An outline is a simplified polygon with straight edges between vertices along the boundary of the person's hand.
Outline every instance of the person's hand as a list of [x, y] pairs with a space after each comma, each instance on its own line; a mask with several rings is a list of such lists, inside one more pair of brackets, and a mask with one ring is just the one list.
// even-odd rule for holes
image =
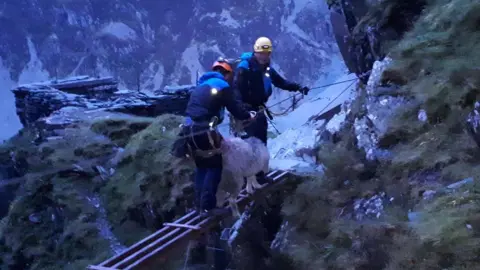
[[257, 114], [258, 113], [254, 111], [250, 111], [250, 120], [249, 118], [250, 121], [254, 119], [255, 119], [255, 118]]
[[310, 91], [309, 87], [303, 86], [305, 87], [301, 87], [299, 90], [299, 92], [303, 94], [304, 95], [308, 95], [309, 90]]

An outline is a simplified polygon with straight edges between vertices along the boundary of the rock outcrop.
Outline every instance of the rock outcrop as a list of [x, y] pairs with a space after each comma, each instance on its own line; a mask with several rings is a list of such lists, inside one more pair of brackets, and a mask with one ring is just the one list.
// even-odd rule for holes
[[373, 63], [373, 69], [367, 83], [359, 88], [357, 98], [351, 105], [337, 142], [321, 144], [317, 159], [325, 166], [325, 174], [301, 184], [283, 207], [285, 218], [273, 247], [294, 260], [299, 269], [435, 269], [478, 268], [479, 219], [478, 190], [479, 160], [478, 139], [478, 95], [480, 87], [479, 70], [475, 63], [480, 60], [479, 45], [480, 32], [478, 27], [480, 3], [468, 0], [432, 0], [413, 28], [389, 52], [388, 57]]
[[16, 100], [17, 114], [24, 126], [30, 126], [40, 119], [48, 123], [53, 121], [59, 125], [62, 121], [62, 115], [66, 124], [69, 117], [79, 116], [83, 113], [103, 111], [118, 112], [139, 116], [147, 116], [152, 117], [167, 113], [179, 114], [183, 114], [185, 110], [189, 95], [189, 91], [193, 86], [178, 87], [173, 91], [157, 96], [149, 96], [141, 92], [135, 91], [119, 91], [117, 81], [110, 77], [100, 78], [94, 78], [86, 76], [82, 76], [69, 79], [43, 82], [19, 86], [13, 90]]
[[368, 80], [368, 73], [373, 67], [374, 61], [381, 60], [386, 56], [386, 52], [390, 43], [394, 41], [398, 41], [412, 26], [426, 5], [426, 1], [401, 1], [397, 0], [375, 1], [367, 1], [336, 0], [332, 1], [327, 1], [331, 10], [331, 22], [336, 40], [344, 60], [350, 71], [355, 73], [366, 83]]

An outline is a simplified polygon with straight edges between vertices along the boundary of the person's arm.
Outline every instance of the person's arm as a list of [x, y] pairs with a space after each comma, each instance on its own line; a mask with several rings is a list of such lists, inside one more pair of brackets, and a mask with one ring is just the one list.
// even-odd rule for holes
[[269, 72], [273, 85], [279, 88], [290, 91], [298, 91], [302, 88], [299, 84], [292, 82], [291, 82], [283, 78], [276, 70], [271, 67], [270, 68]]
[[224, 104], [227, 109], [236, 119], [243, 120], [247, 120], [251, 118], [250, 113], [250, 112], [245, 109], [240, 99], [236, 93], [231, 87], [227, 87], [222, 90], [222, 92]]

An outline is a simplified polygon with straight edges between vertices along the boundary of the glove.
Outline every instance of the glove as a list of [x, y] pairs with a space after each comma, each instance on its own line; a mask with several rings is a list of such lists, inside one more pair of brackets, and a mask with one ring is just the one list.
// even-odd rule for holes
[[308, 95], [308, 93], [310, 90], [309, 88], [305, 86], [306, 87], [301, 87], [298, 91], [304, 95]]

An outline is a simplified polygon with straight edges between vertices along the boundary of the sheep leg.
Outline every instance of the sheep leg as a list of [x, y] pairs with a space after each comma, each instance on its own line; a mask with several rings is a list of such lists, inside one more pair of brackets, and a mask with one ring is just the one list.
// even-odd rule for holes
[[248, 180], [255, 189], [258, 189], [263, 187], [264, 185], [259, 184], [257, 180], [256, 176], [252, 176], [248, 178], [250, 180]]
[[247, 177], [246, 180], [246, 191], [248, 194], [252, 194], [254, 193], [254, 189], [252, 184], [252, 180], [251, 177]]
[[238, 206], [238, 204], [236, 202], [236, 198], [233, 198], [233, 196], [230, 196], [228, 200], [229, 200], [229, 204], [232, 211], [233, 216], [237, 218], [240, 218], [241, 216]]
[[229, 195], [228, 193], [223, 190], [218, 190], [216, 194], [217, 207], [220, 208], [222, 208], [224, 205]]

